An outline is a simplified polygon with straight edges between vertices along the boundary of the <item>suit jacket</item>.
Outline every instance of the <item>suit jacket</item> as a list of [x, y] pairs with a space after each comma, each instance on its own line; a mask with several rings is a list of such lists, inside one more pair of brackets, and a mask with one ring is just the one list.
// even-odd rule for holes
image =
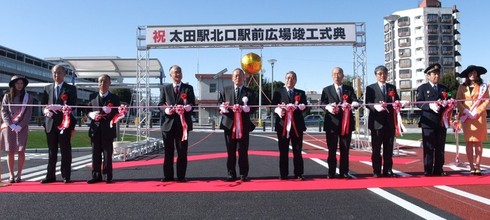
[[[394, 110], [392, 105], [387, 105], [388, 111], [384, 111], [378, 112], [372, 104], [378, 104], [381, 100], [387, 103], [391, 103], [395, 100], [400, 100], [395, 86], [391, 84], [387, 83], [385, 84], [387, 93], [386, 95], [383, 94], [380, 87], [378, 83], [370, 84], [366, 89], [365, 103], [370, 105], [366, 105], [369, 110], [368, 125], [369, 130], [378, 129], [382, 129], [384, 126], [391, 130], [395, 130], [394, 121]], [[395, 92], [394, 93], [394, 99], [387, 94], [391, 91]]]
[[[188, 84], [181, 83], [180, 85], [178, 94], [175, 97], [174, 92], [173, 84], [168, 84], [163, 86], [161, 95], [160, 100], [159, 107], [165, 104], [170, 105], [184, 105], [184, 101], [182, 98], [182, 93], [187, 95], [187, 104], [195, 107], [195, 98], [194, 91], [192, 86]], [[170, 115], [165, 114], [165, 112], [160, 112], [163, 116], [161, 122], [161, 131], [166, 132], [170, 131], [174, 123], [177, 123], [177, 126], [181, 127], [180, 117], [177, 113]], [[186, 129], [191, 132], [193, 128], [193, 124], [191, 116], [193, 112], [192, 110], [188, 112], [184, 112], [184, 117], [188, 128]]]
[[[96, 97], [89, 101], [89, 105], [93, 107], [91, 111], [99, 111], [99, 113], [106, 115], [98, 121], [92, 120], [89, 126], [89, 131], [88, 133], [89, 137], [94, 137], [97, 132], [105, 138], [112, 139], [116, 138], [116, 126], [110, 127], [110, 123], [114, 116], [118, 113], [118, 109], [116, 108], [120, 106], [120, 101], [118, 96], [114, 94], [109, 92], [106, 97], [102, 98], [98, 94]], [[102, 109], [103, 106], [107, 106], [110, 102], [115, 108], [112, 108], [110, 113], [106, 114]]]
[[[54, 87], [54, 83], [44, 87], [44, 90], [42, 98], [42, 104], [44, 105], [57, 104], [64, 105], [64, 104], [60, 97], [64, 94], [68, 95], [67, 105], [71, 106], [75, 106], [77, 103], [77, 88], [74, 86], [64, 82], [60, 90], [60, 95], [55, 99], [54, 91], [55, 91]], [[44, 126], [47, 133], [51, 132], [53, 126], [58, 126], [62, 122], [62, 118], [63, 114], [59, 112], [57, 114], [53, 114], [52, 118], [46, 117]], [[73, 129], [76, 125], [76, 120], [73, 114], [71, 116], [70, 125], [68, 129]], [[73, 113], [77, 109], [72, 109]]]
[[[430, 110], [429, 103], [417, 104], [417, 106], [422, 110], [419, 122], [419, 127], [424, 128], [442, 128], [443, 126], [441, 123], [442, 118], [442, 114], [444, 110], [443, 106], [439, 111], [439, 113], [435, 113], [431, 108]], [[442, 92], [446, 92], [449, 90], [443, 85], [437, 83], [437, 93], [433, 88], [430, 83], [426, 83], [421, 85], [417, 89], [417, 95], [416, 100], [417, 102], [422, 101], [435, 101], [439, 99], [443, 100]]]
[[[291, 103], [295, 104], [295, 97], [299, 96], [299, 100], [298, 104], [303, 104], [307, 105], [307, 100], [305, 91], [294, 88], [293, 91], [293, 97], [289, 98], [289, 96], [286, 87], [281, 87], [283, 88], [277, 89], [274, 93], [274, 97], [272, 101], [272, 105], [277, 105], [283, 103], [287, 104]], [[303, 115], [303, 111], [297, 108], [293, 113], [293, 117], [295, 125], [298, 131], [305, 131], [306, 128]], [[284, 123], [284, 117], [281, 118], [278, 114], [274, 113], [275, 119], [275, 131], [283, 131]]]
[[[228, 102], [230, 106], [237, 104], [244, 105], [242, 98], [246, 96], [248, 97], [248, 101], [247, 105], [256, 105], [258, 104], [255, 99], [255, 95], [253, 91], [249, 88], [242, 86], [238, 100], [235, 100], [235, 93], [234, 86], [224, 88], [224, 91], [220, 92], [219, 99], [219, 104], [224, 102]], [[234, 119], [234, 115], [233, 110], [229, 109], [228, 113], [222, 114], [220, 117], [220, 129], [226, 129], [231, 130], [233, 127]], [[251, 107], [249, 113], [242, 112], [242, 120], [244, 132], [249, 132], [254, 130], [255, 126], [250, 119], [250, 115], [256, 111], [256, 108]]]
[[[324, 131], [328, 133], [340, 134], [341, 129], [341, 125], [343, 114], [343, 112], [340, 108], [338, 114], [332, 114], [325, 109], [324, 127]], [[344, 102], [338, 96], [334, 85], [326, 86], [322, 91], [321, 99], [320, 101], [322, 105], [326, 105], [332, 103], [338, 104]], [[347, 102], [352, 103], [353, 101], [357, 101], [357, 97], [352, 86], [342, 85], [342, 96], [347, 95]], [[350, 113], [350, 124], [349, 130], [352, 132], [355, 128], [354, 114]]]

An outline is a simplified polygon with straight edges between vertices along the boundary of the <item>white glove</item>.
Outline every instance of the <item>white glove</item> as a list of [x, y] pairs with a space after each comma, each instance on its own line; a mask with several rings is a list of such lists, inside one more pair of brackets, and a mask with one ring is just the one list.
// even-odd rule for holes
[[333, 103], [326, 105], [325, 109], [332, 114], [335, 114], [334, 109], [335, 108]]
[[107, 106], [103, 106], [102, 109], [106, 114], [109, 114], [111, 112], [111, 108]]
[[279, 116], [281, 119], [283, 115], [284, 117], [284, 113], [282, 108], [278, 107], [277, 106], [274, 110], [274, 111], [278, 116], [279, 114]]
[[242, 108], [243, 112], [247, 113], [250, 112], [250, 107], [248, 105], [244, 105]]
[[164, 110], [167, 115], [171, 115], [175, 113], [175, 110], [171, 108], [165, 108], [165, 110]]
[[357, 108], [361, 105], [356, 101], [353, 101], [351, 105], [353, 108]]
[[401, 102], [400, 100], [401, 106], [402, 107], [407, 107], [405, 106], [409, 105], [409, 101], [402, 100]]
[[14, 131], [17, 133], [19, 133], [21, 131], [22, 127], [18, 125], [15, 125]]
[[220, 108], [220, 111], [222, 114], [227, 113], [229, 112], [227, 108], [226, 108], [224, 104], [221, 104], [219, 108]]
[[190, 105], [186, 105], [185, 104], [184, 109], [186, 112], [190, 112], [192, 110], [192, 106]]
[[376, 111], [380, 112], [385, 110], [385, 108], [383, 108], [381, 104], [374, 104], [374, 107]]
[[446, 107], [448, 102], [447, 100], [442, 100], [441, 105], [442, 107]]
[[436, 103], [430, 103], [429, 105], [430, 109], [434, 111], [436, 113], [438, 113], [440, 106]]
[[47, 106], [48, 109], [53, 111], [57, 111], [61, 110], [62, 106], [59, 104], [52, 104]]
[[302, 112], [306, 107], [304, 104], [299, 104], [298, 107]]
[[98, 115], [98, 111], [92, 111], [94, 112], [90, 112], [89, 111], [88, 116], [91, 120], [94, 120], [97, 116]]
[[51, 118], [53, 114], [48, 108], [44, 108], [43, 113], [45, 117]]

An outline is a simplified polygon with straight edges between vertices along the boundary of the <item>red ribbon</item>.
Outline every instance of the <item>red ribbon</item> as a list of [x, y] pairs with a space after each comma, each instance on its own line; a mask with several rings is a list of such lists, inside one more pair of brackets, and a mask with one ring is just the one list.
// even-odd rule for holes
[[344, 104], [342, 104], [343, 116], [342, 114], [341, 132], [341, 137], [350, 133], [350, 119], [351, 109], [351, 105], [344, 100]]
[[[393, 103], [394, 113], [394, 117], [395, 133], [396, 136], [400, 136], [402, 135], [402, 131], [401, 127], [403, 127], [403, 125], [400, 125], [398, 119], [400, 118], [401, 119], [400, 111], [401, 109], [401, 104], [400, 102], [396, 102], [394, 101]], [[394, 97], [392, 98], [394, 99]]]
[[113, 117], [111, 121], [110, 126], [112, 128], [114, 124], [115, 124], [120, 120], [123, 118], [124, 118], [128, 111], [127, 108], [127, 106], [123, 104], [121, 104], [118, 108], [118, 113]]
[[286, 110], [286, 113], [284, 119], [282, 136], [284, 136], [289, 139], [289, 135], [291, 128], [292, 127], [295, 133], [296, 137], [299, 137], [299, 134], [296, 127], [294, 119], [294, 110], [296, 109], [296, 105], [290, 104], [286, 104], [288, 105], [280, 105], [278, 106]]
[[70, 118], [72, 110], [70, 106], [66, 105], [64, 105], [61, 110], [63, 114], [63, 116], [61, 124], [57, 127], [60, 131], [60, 134], [63, 134], [64, 130], [68, 128], [70, 125], [71, 118]]
[[[443, 111], [442, 116], [443, 116], [441, 121], [441, 125], [445, 127], [445, 128], [449, 128], [451, 123], [450, 121], [452, 117], [452, 114], [456, 104], [454, 99], [450, 99], [448, 100], [447, 101], [447, 108]], [[444, 101], [446, 101], [445, 99]]]
[[181, 121], [182, 129], [183, 127], [183, 132], [181, 141], [183, 141], [187, 140], [187, 133], [188, 127], [185, 120], [184, 113], [185, 112], [184, 107], [183, 105], [176, 105], [174, 108], [176, 113], [179, 115]]
[[232, 130], [232, 139], [241, 139], [243, 135], [243, 130], [242, 107], [238, 104], [236, 104], [232, 106], [232, 110], [234, 113], [234, 122]]

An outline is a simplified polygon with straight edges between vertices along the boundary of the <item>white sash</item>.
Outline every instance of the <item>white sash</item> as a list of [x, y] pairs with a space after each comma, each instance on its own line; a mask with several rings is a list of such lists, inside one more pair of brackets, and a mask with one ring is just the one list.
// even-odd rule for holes
[[[480, 86], [480, 88], [478, 96], [477, 101], [473, 103], [473, 104], [469, 110], [469, 111], [473, 111], [480, 103], [484, 94], [485, 94], [488, 87], [487, 84], [483, 83]], [[461, 118], [461, 122], [465, 122], [468, 116], [467, 115], [463, 115]]]

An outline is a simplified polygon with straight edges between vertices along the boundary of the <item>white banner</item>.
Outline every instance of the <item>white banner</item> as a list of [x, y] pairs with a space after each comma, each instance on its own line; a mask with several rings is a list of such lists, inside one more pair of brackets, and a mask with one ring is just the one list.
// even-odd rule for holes
[[189, 47], [225, 47], [248, 46], [304, 46], [313, 45], [317, 46], [324, 45], [353, 45], [356, 41], [356, 27], [355, 23], [313, 23], [311, 24], [255, 24], [233, 25], [213, 25], [181, 26], [147, 26], [146, 33], [146, 42], [147, 48], [166, 48]]

